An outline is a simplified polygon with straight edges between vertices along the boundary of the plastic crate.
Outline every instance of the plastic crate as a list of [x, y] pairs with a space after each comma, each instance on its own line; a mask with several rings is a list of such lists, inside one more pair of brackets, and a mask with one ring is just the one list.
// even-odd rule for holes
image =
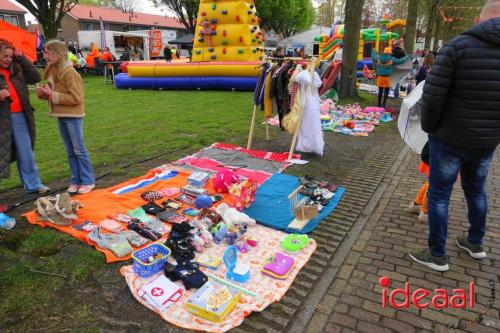
[[[134, 272], [138, 275], [142, 277], [147, 277], [152, 275], [163, 270], [168, 257], [171, 253], [171, 250], [163, 244], [155, 243], [136, 251], [132, 255], [133, 261], [133, 266]], [[151, 263], [147, 262], [148, 258], [159, 253], [163, 254], [163, 257]]]

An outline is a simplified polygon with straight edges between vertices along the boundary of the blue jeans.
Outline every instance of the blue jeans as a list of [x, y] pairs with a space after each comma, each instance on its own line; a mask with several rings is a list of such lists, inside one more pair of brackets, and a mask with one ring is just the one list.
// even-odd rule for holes
[[79, 118], [59, 117], [58, 121], [60, 132], [67, 152], [69, 165], [71, 170], [71, 178], [70, 183], [77, 185], [88, 185], [95, 184], [95, 179], [92, 164], [87, 150], [84, 143], [83, 132], [83, 118]]
[[434, 136], [429, 135], [430, 160], [430, 171], [428, 197], [429, 234], [428, 243], [432, 256], [445, 256], [445, 247], [447, 238], [448, 208], [453, 186], [460, 172], [461, 184], [467, 201], [469, 226], [468, 233], [468, 239], [472, 244], [481, 245], [485, 230], [486, 218], [488, 207], [485, 185], [490, 163], [496, 149], [484, 150], [467, 150], [454, 147]]
[[30, 192], [36, 192], [42, 185], [39, 176], [38, 170], [35, 161], [34, 153], [32, 149], [31, 140], [27, 120], [23, 111], [19, 113], [11, 113], [12, 125], [12, 137], [16, 150], [16, 156], [17, 164], [20, 180], [22, 181], [25, 191]]

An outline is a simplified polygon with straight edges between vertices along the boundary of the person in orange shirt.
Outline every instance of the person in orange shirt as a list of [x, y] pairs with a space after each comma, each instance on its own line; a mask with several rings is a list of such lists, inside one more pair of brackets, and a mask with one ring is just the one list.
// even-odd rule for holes
[[51, 190], [41, 183], [35, 160], [33, 148], [35, 139], [35, 120], [29, 98], [28, 84], [38, 83], [41, 79], [37, 69], [28, 59], [7, 40], [0, 39], [0, 178], [8, 178], [10, 174], [10, 163], [16, 160], [20, 179], [27, 193], [45, 193]]
[[92, 42], [90, 46], [91, 48], [91, 53], [86, 56], [85, 60], [87, 64], [87, 68], [92, 69], [96, 68], [95, 67], [95, 58], [100, 58], [101, 55], [97, 46]]
[[[105, 47], [104, 50], [104, 51], [100, 57], [100, 60], [103, 62], [111, 62], [116, 61], [116, 59], [109, 49], [109, 47]], [[107, 64], [108, 69], [111, 70], [112, 68], [112, 64]]]

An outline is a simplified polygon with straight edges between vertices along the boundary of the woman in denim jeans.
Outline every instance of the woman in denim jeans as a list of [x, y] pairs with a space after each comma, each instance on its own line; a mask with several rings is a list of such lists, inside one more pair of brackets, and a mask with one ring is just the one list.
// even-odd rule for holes
[[44, 51], [44, 55], [48, 63], [45, 72], [45, 78], [48, 82], [48, 85], [43, 85], [37, 88], [37, 94], [39, 98], [48, 100], [50, 110], [49, 115], [58, 118], [60, 132], [68, 155], [68, 159], [71, 171], [71, 176], [70, 185], [66, 191], [70, 193], [86, 193], [91, 191], [95, 186], [95, 179], [92, 164], [87, 150], [84, 143], [83, 132], [84, 103], [83, 82], [81, 77], [67, 60], [68, 49], [64, 43], [56, 40], [52, 40], [47, 43]]
[[[41, 183], [33, 149], [35, 141], [35, 120], [29, 97], [27, 84], [34, 84], [40, 82], [40, 76], [34, 65], [18, 50], [7, 40], [0, 39], [0, 179], [9, 177], [11, 162], [16, 161], [20, 180], [23, 184], [25, 191], [29, 193], [46, 193], [50, 189]], [[5, 210], [4, 204], [0, 209]]]

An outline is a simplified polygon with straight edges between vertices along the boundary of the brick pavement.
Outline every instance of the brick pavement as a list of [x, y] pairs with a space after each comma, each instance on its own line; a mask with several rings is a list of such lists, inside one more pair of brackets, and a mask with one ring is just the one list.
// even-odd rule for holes
[[[421, 248], [427, 246], [427, 224], [419, 222], [408, 210], [408, 205], [425, 179], [416, 169], [419, 157], [410, 152], [402, 162], [381, 199], [377, 208], [369, 219], [332, 283], [310, 322], [308, 332], [318, 332], [320, 327], [326, 332], [406, 332], [472, 332], [500, 332], [500, 224], [500, 152], [494, 158], [488, 180], [489, 212], [485, 242], [485, 248], [488, 253], [488, 259], [474, 260], [455, 245], [455, 237], [464, 233], [467, 227], [465, 199], [459, 185], [454, 188], [450, 208], [449, 236], [447, 246], [447, 254], [450, 259], [450, 271], [442, 273], [433, 271], [410, 260], [407, 254], [408, 249]], [[453, 288], [467, 288], [470, 281], [474, 281], [476, 286], [476, 309], [455, 309], [451, 308], [438, 310], [432, 308], [418, 309], [412, 306], [408, 309], [381, 308], [382, 290], [378, 282], [381, 276], [388, 276], [392, 281], [389, 291], [395, 288], [402, 288], [407, 280], [411, 283], [411, 292], [420, 287], [429, 289], [444, 288], [452, 295]], [[495, 281], [495, 291], [492, 298], [492, 289], [489, 279]], [[481, 323], [474, 323], [479, 314], [483, 314]], [[493, 307], [488, 309], [489, 301], [494, 301]]]

